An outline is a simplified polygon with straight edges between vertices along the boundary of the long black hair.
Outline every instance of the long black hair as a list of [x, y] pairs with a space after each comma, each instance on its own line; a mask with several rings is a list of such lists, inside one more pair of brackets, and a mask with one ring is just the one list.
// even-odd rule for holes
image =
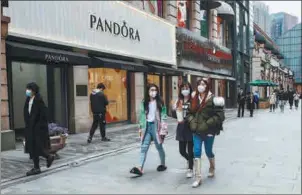
[[157, 108], [161, 114], [162, 107], [164, 106], [164, 103], [161, 97], [160, 98], [159, 90], [158, 86], [155, 84], [149, 84], [148, 83], [147, 88], [145, 92], [144, 101], [143, 99], [144, 108], [147, 115], [149, 112], [149, 107], [150, 97], [149, 92], [150, 88], [154, 87], [155, 89], [156, 87], [157, 93], [157, 94], [155, 98], [157, 104]]

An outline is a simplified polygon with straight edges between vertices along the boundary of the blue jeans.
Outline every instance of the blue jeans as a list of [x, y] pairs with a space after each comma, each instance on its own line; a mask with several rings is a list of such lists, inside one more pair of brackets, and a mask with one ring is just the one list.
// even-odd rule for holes
[[142, 169], [144, 165], [146, 160], [148, 150], [152, 139], [154, 142], [157, 150], [158, 150], [161, 163], [161, 165], [165, 165], [165, 153], [162, 144], [158, 143], [157, 139], [157, 135], [154, 122], [147, 122], [147, 126], [143, 141], [141, 146], [140, 161], [140, 165]]
[[194, 134], [193, 136], [194, 154], [194, 158], [201, 158], [202, 148], [202, 144], [204, 141], [205, 148], [205, 152], [208, 158], [214, 158], [213, 148], [214, 140], [215, 136], [210, 136], [212, 137], [207, 136], [204, 138], [197, 134]]

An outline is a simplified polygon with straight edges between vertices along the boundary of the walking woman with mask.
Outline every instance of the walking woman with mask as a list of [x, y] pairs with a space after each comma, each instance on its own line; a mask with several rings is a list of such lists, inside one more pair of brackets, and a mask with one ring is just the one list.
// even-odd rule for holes
[[165, 171], [167, 168], [165, 162], [165, 154], [163, 144], [165, 137], [168, 134], [167, 129], [166, 118], [167, 120], [166, 108], [163, 101], [159, 94], [159, 89], [157, 85], [153, 84], [149, 84], [146, 91], [144, 99], [141, 104], [139, 116], [139, 120], [140, 128], [139, 132], [141, 141], [140, 163], [139, 167], [135, 167], [130, 170], [130, 172], [139, 176], [143, 176], [143, 170], [148, 150], [152, 140], [153, 140], [158, 151], [160, 159], [160, 164], [157, 168], [158, 172]]
[[210, 90], [210, 81], [207, 79], [202, 79], [197, 82], [197, 91], [192, 93], [192, 106], [191, 113], [188, 117], [187, 116], [190, 128], [193, 132], [194, 158], [194, 162], [195, 180], [191, 187], [197, 187], [201, 184], [202, 180], [201, 173], [201, 161], [202, 143], [204, 143], [206, 156], [208, 157], [210, 165], [208, 177], [214, 177], [215, 166], [215, 162], [213, 150], [215, 135], [219, 135], [219, 134], [222, 129], [222, 124], [225, 118], [224, 113], [224, 98], [220, 97], [214, 97]]
[[175, 110], [177, 118], [178, 124], [176, 132], [176, 140], [179, 141], [179, 151], [182, 156], [187, 160], [188, 166], [186, 177], [189, 178], [193, 177], [193, 161], [194, 157], [193, 152], [193, 142], [192, 133], [186, 120], [187, 115], [191, 106], [191, 98], [192, 88], [190, 84], [191, 83], [184, 83], [180, 86], [178, 98], [175, 102], [173, 106], [173, 110]]
[[29, 83], [26, 87], [26, 96], [27, 96], [24, 107], [24, 112], [25, 128], [26, 126], [25, 133], [25, 151], [29, 153], [31, 159], [33, 159], [34, 164], [34, 168], [26, 173], [27, 176], [39, 174], [41, 173], [39, 162], [39, 157], [41, 156], [47, 159], [47, 169], [51, 166], [54, 159], [53, 155], [49, 154], [50, 146], [50, 139], [48, 129], [48, 124], [46, 107], [44, 102], [39, 92], [39, 86], [35, 83]]

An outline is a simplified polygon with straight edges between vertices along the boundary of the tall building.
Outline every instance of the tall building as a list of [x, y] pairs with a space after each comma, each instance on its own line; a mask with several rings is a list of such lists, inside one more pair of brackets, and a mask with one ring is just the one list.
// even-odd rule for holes
[[262, 2], [256, 1], [252, 3], [254, 4], [253, 6], [254, 22], [262, 29], [264, 30], [266, 34], [270, 36], [270, 23], [269, 10], [269, 6]]
[[295, 84], [301, 87], [302, 83], [302, 72], [301, 74], [302, 68], [301, 69], [302, 65], [301, 57], [302, 59], [301, 50], [301, 46], [302, 42], [301, 41], [302, 37], [301, 36], [301, 32], [302, 28], [301, 27], [301, 23], [300, 23], [296, 25], [291, 29], [287, 31], [276, 40], [276, 42], [284, 56], [284, 62], [290, 69], [294, 71], [295, 80]]
[[271, 23], [271, 36], [274, 41], [284, 33], [288, 30], [292, 28], [297, 24], [298, 24], [298, 17], [294, 16], [284, 12], [281, 12], [273, 14], [270, 15]]

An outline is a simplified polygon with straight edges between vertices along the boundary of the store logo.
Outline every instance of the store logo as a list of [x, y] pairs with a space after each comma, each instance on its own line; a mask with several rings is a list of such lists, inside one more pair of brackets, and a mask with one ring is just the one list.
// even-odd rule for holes
[[61, 62], [69, 62], [69, 61], [68, 57], [60, 55], [46, 54], [45, 55], [45, 60], [48, 62], [60, 63]]
[[139, 31], [131, 27], [127, 26], [126, 20], [125, 22], [124, 20], [122, 24], [119, 24], [115, 22], [109, 21], [100, 17], [96, 17], [96, 16], [91, 14], [90, 17], [90, 28], [92, 29], [99, 30], [103, 32], [107, 32], [111, 34], [113, 34], [117, 36], [121, 36], [125, 38], [129, 38], [131, 40], [137, 40], [139, 43], [140, 41], [140, 36]]

